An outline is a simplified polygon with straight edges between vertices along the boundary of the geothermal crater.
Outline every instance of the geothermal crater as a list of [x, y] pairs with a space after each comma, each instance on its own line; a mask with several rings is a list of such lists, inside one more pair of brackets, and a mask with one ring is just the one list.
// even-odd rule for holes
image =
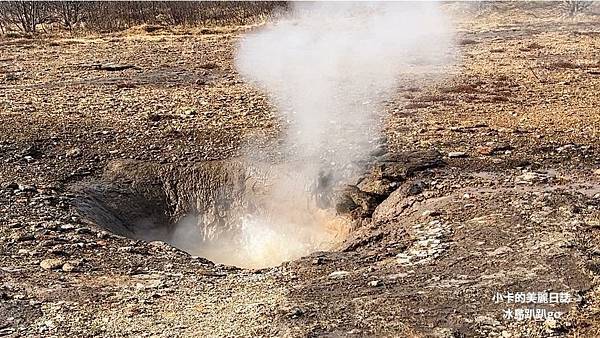
[[334, 192], [327, 186], [306, 186], [301, 178], [280, 175], [276, 167], [266, 167], [249, 166], [239, 161], [209, 161], [181, 167], [131, 161], [116, 161], [109, 164], [102, 180], [78, 187], [79, 194], [75, 204], [80, 213], [97, 225], [113, 233], [131, 238], [150, 241], [159, 240], [169, 243], [191, 254], [205, 257], [219, 263], [253, 268], [277, 265], [283, 261], [292, 260], [316, 251], [336, 249], [349, 234], [352, 222], [350, 218], [335, 212], [332, 204], [327, 208], [322, 208]]
[[280, 174], [290, 172], [275, 166], [256, 166], [235, 160], [202, 162], [181, 166], [134, 161], [114, 161], [109, 164], [100, 180], [77, 186], [76, 209], [90, 222], [110, 232], [131, 238], [149, 241], [164, 241], [191, 254], [207, 258], [217, 263], [249, 268], [269, 267], [305, 256], [313, 252], [346, 249], [355, 246], [360, 239], [348, 239], [352, 231], [369, 222], [378, 205], [415, 173], [439, 165], [441, 161], [438, 152], [414, 152], [392, 155], [388, 154], [372, 159], [350, 185], [329, 181], [326, 176], [319, 176], [311, 186], [304, 178]]

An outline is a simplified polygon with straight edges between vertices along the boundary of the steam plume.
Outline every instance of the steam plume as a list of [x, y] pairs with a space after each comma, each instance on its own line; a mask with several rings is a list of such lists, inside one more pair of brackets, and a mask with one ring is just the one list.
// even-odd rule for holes
[[[289, 161], [277, 167], [278, 174], [271, 181], [268, 194], [255, 211], [237, 218], [237, 230], [210, 242], [192, 243], [192, 252], [225, 263], [249, 267], [274, 265], [319, 250], [331, 249], [333, 244], [340, 242], [339, 234], [348, 230], [335, 216], [310, 203], [312, 194], [307, 187], [327, 188], [332, 182], [343, 183], [351, 172], [353, 163], [365, 158], [380, 133], [379, 119], [380, 103], [389, 96], [397, 84], [397, 78], [403, 71], [408, 71], [416, 64], [444, 63], [452, 42], [449, 26], [435, 4], [375, 3], [297, 3], [289, 15], [276, 23], [264, 27], [242, 39], [236, 58], [236, 65], [242, 76], [268, 92], [276, 103], [283, 120], [289, 122], [285, 127], [284, 153], [287, 153]], [[189, 242], [188, 225], [198, 221], [183, 221], [176, 234], [176, 241]], [[264, 167], [264, 164], [248, 156], [249, 167]]]
[[283, 117], [291, 123], [287, 132], [288, 147], [296, 150], [294, 157], [313, 168], [304, 168], [311, 177], [326, 165], [336, 174], [353, 161], [363, 158], [369, 150], [379, 131], [376, 115], [378, 103], [394, 89], [398, 75], [415, 63], [443, 62], [451, 46], [451, 35], [448, 23], [435, 4], [418, 3], [297, 3], [289, 16], [248, 36], [241, 42], [237, 57], [237, 67], [242, 75], [260, 86], [273, 96]]

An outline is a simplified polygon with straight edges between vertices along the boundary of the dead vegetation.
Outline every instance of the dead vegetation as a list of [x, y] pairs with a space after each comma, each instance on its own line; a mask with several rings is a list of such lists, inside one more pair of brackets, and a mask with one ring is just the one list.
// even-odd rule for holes
[[564, 3], [569, 15], [572, 16], [579, 13], [584, 11], [589, 8], [594, 4], [594, 1], [571, 0], [565, 0]]
[[257, 1], [251, 2], [204, 2], [182, 1], [130, 1], [116, 2], [94, 1], [2, 1], [0, 5], [0, 33], [15, 36], [17, 31], [28, 36], [41, 32], [46, 33], [55, 33], [61, 30], [84, 32], [111, 32], [123, 30], [142, 25], [144, 30], [149, 33], [157, 31], [169, 26], [207, 26], [248, 24], [263, 20], [274, 12], [284, 10], [287, 5], [283, 2]]

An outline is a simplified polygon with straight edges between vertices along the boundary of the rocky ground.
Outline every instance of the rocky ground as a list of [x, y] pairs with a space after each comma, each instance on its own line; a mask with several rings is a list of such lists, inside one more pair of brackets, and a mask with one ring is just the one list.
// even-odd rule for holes
[[[594, 337], [600, 335], [600, 162], [598, 98], [600, 91], [600, 31], [596, 14], [561, 17], [557, 8], [531, 9], [525, 7], [489, 6], [478, 10], [450, 8], [459, 19], [461, 61], [435, 82], [425, 75], [406, 74], [394, 98], [385, 102], [384, 118], [389, 153], [377, 161], [393, 171], [387, 178], [399, 186], [371, 214], [338, 251], [318, 253], [268, 269], [246, 270], [215, 264], [158, 242], [135, 241], [108, 233], [84, 221], [72, 205], [75, 186], [99, 178], [110, 161], [128, 159], [178, 166], [205, 160], [233, 158], [245, 142], [267, 143], [278, 135], [280, 124], [266, 96], [242, 81], [233, 65], [234, 46], [245, 28], [229, 28], [205, 31], [164, 30], [81, 37], [0, 40], [0, 284], [0, 336], [378, 336], [497, 337], [564, 336]], [[564, 313], [560, 318], [506, 318], [531, 308]], [[381, 171], [374, 170], [371, 181], [382, 180]], [[561, 296], [544, 304], [542, 295]], [[516, 304], [505, 297], [514, 294]]]

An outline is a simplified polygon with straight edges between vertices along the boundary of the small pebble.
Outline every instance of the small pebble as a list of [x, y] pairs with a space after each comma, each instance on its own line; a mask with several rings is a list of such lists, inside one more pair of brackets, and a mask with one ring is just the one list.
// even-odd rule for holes
[[336, 271], [329, 274], [329, 278], [335, 279], [342, 278], [347, 277], [345, 276], [349, 275], [349, 272], [345, 271]]
[[74, 271], [76, 267], [72, 264], [68, 262], [62, 266], [62, 270], [66, 272], [72, 272]]
[[46, 259], [42, 261], [41, 261], [40, 265], [43, 269], [50, 270], [57, 269], [61, 267], [62, 267], [63, 263], [62, 260], [58, 259]]
[[368, 285], [371, 287], [378, 287], [382, 285], [382, 282], [379, 280], [375, 280], [368, 282]]
[[448, 155], [449, 158], [462, 158], [466, 157], [466, 153], [462, 152], [449, 152]]

